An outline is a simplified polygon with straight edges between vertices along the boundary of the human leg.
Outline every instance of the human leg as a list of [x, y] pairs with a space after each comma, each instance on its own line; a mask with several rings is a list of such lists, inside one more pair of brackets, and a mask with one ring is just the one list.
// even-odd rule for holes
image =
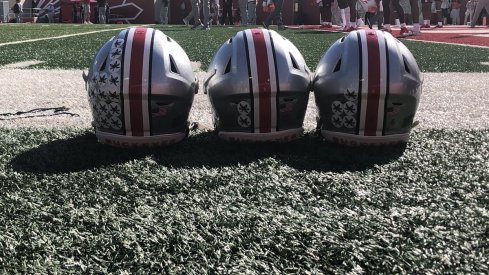
[[192, 30], [193, 29], [203, 26], [202, 25], [200, 18], [200, 7], [199, 9], [200, 0], [191, 0], [192, 6], [192, 12], [194, 20], [194, 25], [192, 26]]
[[248, 2], [247, 8], [248, 12], [248, 24], [251, 25], [256, 25], [256, 2], [254, 1], [250, 1], [252, 2]]
[[422, 0], [422, 6], [423, 22], [423, 26], [422, 24], [421, 28], [430, 28], [431, 23], [431, 11], [432, 1], [430, 0]]
[[248, 21], [247, 12], [247, 8], [248, 0], [239, 0], [239, 5], [241, 20], [241, 25], [246, 25]]
[[416, 35], [420, 33], [419, 15], [419, 11], [418, 0], [410, 0], [411, 12], [413, 23], [412, 35]]
[[268, 28], [269, 25], [271, 24], [272, 20], [276, 19], [279, 26], [282, 25], [283, 25], [281, 13], [282, 8], [283, 4], [283, 0], [275, 0], [275, 8], [267, 17], [264, 21], [263, 24]]
[[211, 0], [202, 0], [203, 6], [204, 27], [207, 28], [209, 28], [210, 9], [210, 5], [209, 1]]
[[99, 24], [106, 24], [106, 8], [104, 7], [100, 7], [98, 8], [99, 12]]

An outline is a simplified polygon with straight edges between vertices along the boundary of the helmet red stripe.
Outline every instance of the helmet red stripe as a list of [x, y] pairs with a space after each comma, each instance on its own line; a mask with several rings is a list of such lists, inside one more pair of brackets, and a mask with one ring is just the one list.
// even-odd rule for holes
[[261, 133], [267, 133], [271, 132], [271, 95], [270, 74], [269, 69], [267, 47], [265, 39], [263, 30], [259, 29], [252, 29], [253, 38], [253, 42], [255, 50], [255, 54], [257, 66], [258, 76], [259, 98], [259, 106], [260, 118], [259, 129]]
[[147, 28], [137, 28], [134, 33], [132, 44], [131, 61], [131, 67], [129, 75], [129, 92], [130, 108], [131, 130], [133, 136], [143, 136], [144, 134], [142, 107], [143, 101], [143, 81], [142, 77], [143, 71], [143, 59]]
[[380, 78], [381, 70], [380, 50], [379, 46], [378, 37], [376, 31], [366, 31], [366, 39], [368, 54], [368, 87], [367, 102], [365, 124], [365, 136], [376, 136], [377, 129], [378, 115], [380, 95], [381, 91]]

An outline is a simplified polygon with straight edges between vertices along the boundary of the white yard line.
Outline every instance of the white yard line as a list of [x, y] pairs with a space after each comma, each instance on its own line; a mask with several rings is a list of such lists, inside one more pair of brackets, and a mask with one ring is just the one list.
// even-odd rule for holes
[[[57, 39], [63, 39], [63, 38], [79, 36], [90, 34], [106, 32], [120, 30], [128, 28], [126, 27], [121, 27], [123, 28], [107, 29], [80, 33], [63, 35], [60, 36], [48, 37], [33, 39], [17, 41], [8, 42], [4, 43], [0, 43], [0, 47], [3, 46], [19, 44], [33, 42], [46, 40]], [[148, 26], [146, 25], [141, 25], [144, 26]]]

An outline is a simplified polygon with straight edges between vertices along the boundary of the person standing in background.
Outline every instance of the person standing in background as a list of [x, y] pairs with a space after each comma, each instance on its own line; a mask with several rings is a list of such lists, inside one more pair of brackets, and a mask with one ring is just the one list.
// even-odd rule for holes
[[474, 13], [471, 18], [471, 28], [474, 28], [483, 9], [484, 9], [484, 7], [489, 14], [489, 0], [478, 0], [477, 4], [476, 5]]
[[322, 22], [320, 22], [321, 26], [320, 28], [331, 29], [332, 27], [332, 11], [331, 13], [332, 0], [318, 0], [320, 1], [316, 1], [316, 2], [319, 6], [320, 13]]
[[450, 16], [450, 12], [449, 9], [451, 5], [451, 0], [442, 0], [441, 3], [441, 7], [442, 19], [443, 25], [445, 25], [449, 23], [448, 20]]
[[460, 25], [460, 12], [461, 4], [460, 0], [452, 0], [450, 16], [451, 18], [451, 23], [454, 25]]
[[[233, 1], [231, 0], [224, 0], [223, 5], [223, 12], [221, 20], [221, 25], [227, 25], [225, 24], [232, 25], [233, 25], [233, 15], [232, 11]], [[228, 19], [227, 23], [226, 20], [226, 19]]]
[[12, 9], [13, 9], [15, 15], [16, 23], [22, 23], [22, 15], [23, 11], [22, 6], [20, 2], [20, 0], [16, 0], [16, 2], [13, 7]]
[[192, 5], [192, 9], [191, 13], [192, 15], [189, 14], [185, 19], [188, 19], [189, 22], [192, 17], [194, 20], [194, 24], [191, 28], [192, 30], [197, 29], [203, 28], [204, 27], [200, 19], [200, 9], [199, 4], [200, 6], [200, 1], [198, 0], [191, 0]]
[[247, 15], [248, 13], [247, 8], [248, 0], [239, 0], [239, 4], [240, 16], [240, 25], [242, 26], [246, 26], [248, 21], [248, 17]]
[[47, 6], [47, 13], [48, 19], [48, 23], [54, 23], [54, 18], [55, 10], [54, 5], [50, 2]]
[[[407, 29], [404, 16], [404, 12], [402, 7], [400, 4], [399, 0], [392, 0], [392, 3], [399, 17], [399, 19], [401, 26], [400, 34], [399, 35], [403, 37], [409, 35], [410, 31]], [[384, 22], [384, 30], [392, 33], [390, 25], [391, 23], [391, 17], [390, 19], [391, 14], [390, 5], [391, 0], [383, 0]]]
[[209, 30], [210, 28], [209, 24], [210, 14], [210, 1], [212, 0], [202, 0], [203, 10], [203, 15], [204, 19], [203, 30]]
[[256, 0], [248, 0], [247, 6], [248, 16], [247, 14], [248, 20], [248, 25], [256, 25], [256, 4], [257, 6]]
[[164, 24], [164, 25], [168, 24], [168, 18], [169, 4], [169, 0], [161, 0], [160, 20], [160, 24]]
[[409, 31], [408, 35], [418, 35], [422, 32], [420, 32], [419, 11], [419, 7], [418, 0], [410, 0], [411, 13], [413, 24], [413, 28]]
[[211, 0], [211, 12], [210, 14], [209, 25], [211, 25], [213, 21], [215, 25], [219, 25], [220, 15], [219, 9], [220, 7], [219, 0]]
[[82, 4], [83, 12], [83, 23], [86, 24], [93, 24], [90, 21], [90, 0], [83, 0]]
[[99, 23], [100, 24], [106, 24], [107, 22], [106, 14], [106, 10], [107, 0], [97, 0], [98, 15]]
[[[267, 17], [262, 24], [264, 28], [269, 29], [269, 26], [273, 20], [276, 20], [278, 27], [279, 30], [284, 30], [288, 28], [288, 27], [283, 24], [282, 17], [283, 0], [273, 0], [275, 8]], [[265, 1], [267, 0], [262, 0]]]
[[468, 0], [466, 4], [466, 9], [464, 21], [464, 25], [466, 25], [470, 24], [470, 21], [472, 17], [475, 10], [476, 4], [475, 0]]

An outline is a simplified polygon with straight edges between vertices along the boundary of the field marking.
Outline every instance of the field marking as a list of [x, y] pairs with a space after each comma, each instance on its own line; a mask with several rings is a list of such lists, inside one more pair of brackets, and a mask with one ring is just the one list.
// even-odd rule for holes
[[[4, 43], [0, 43], [0, 47], [3, 46], [19, 44], [46, 40], [57, 39], [63, 39], [63, 38], [79, 36], [90, 34], [112, 31], [120, 30], [128, 28], [129, 27], [124, 27], [122, 28], [109, 29], [94, 31], [86, 32], [73, 34], [61, 35], [62, 36], [49, 37], [39, 38], [27, 40], [17, 41], [8, 42]], [[141, 27], [144, 27], [149, 25], [141, 25]]]
[[22, 68], [26, 68], [30, 66], [37, 65], [43, 63], [45, 63], [45, 61], [33, 60], [27, 60], [29, 61], [25, 61], [13, 63], [7, 64], [3, 66], [0, 66], [0, 69], [13, 69]]
[[418, 39], [413, 39], [405, 38], [406, 41], [415, 41], [428, 43], [441, 44], [452, 45], [461, 46], [478, 48], [489, 49], [489, 46], [475, 45], [468, 44], [464, 44], [448, 42], [434, 41]]

